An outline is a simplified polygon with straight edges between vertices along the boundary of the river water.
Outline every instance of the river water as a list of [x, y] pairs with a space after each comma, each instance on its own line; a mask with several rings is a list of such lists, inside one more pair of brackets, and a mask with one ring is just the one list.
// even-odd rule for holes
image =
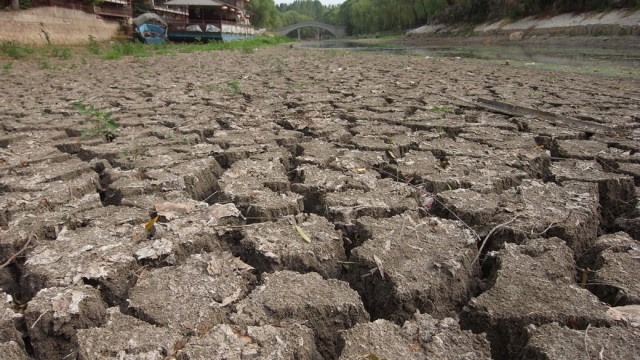
[[442, 57], [476, 59], [494, 62], [507, 62], [517, 65], [531, 66], [546, 69], [628, 76], [640, 76], [640, 47], [617, 47], [605, 48], [531, 44], [505, 45], [483, 45], [479, 44], [463, 45], [444, 45], [414, 46], [391, 42], [385, 43], [381, 42], [371, 43], [352, 41], [329, 40], [327, 41], [311, 41], [302, 43], [299, 47], [308, 48], [376, 52], [429, 57], [435, 58]]

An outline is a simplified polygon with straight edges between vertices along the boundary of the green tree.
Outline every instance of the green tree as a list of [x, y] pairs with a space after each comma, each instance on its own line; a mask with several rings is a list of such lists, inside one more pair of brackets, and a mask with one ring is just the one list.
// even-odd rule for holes
[[280, 14], [276, 8], [274, 0], [253, 0], [247, 4], [247, 10], [253, 13], [252, 22], [254, 26], [261, 28], [275, 29], [282, 25], [280, 18]]

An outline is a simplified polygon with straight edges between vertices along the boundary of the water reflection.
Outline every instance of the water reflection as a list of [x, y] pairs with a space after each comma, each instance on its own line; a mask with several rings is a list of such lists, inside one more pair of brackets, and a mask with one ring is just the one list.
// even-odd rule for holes
[[387, 53], [436, 57], [456, 57], [488, 60], [519, 61], [530, 63], [554, 65], [607, 67], [611, 66], [631, 68], [640, 68], [640, 50], [588, 48], [574, 48], [565, 46], [517, 45], [466, 45], [444, 46], [406, 46], [399, 44], [369, 44], [351, 41], [317, 41], [302, 43], [301, 47], [309, 48], [344, 49], [359, 51], [383, 52]]

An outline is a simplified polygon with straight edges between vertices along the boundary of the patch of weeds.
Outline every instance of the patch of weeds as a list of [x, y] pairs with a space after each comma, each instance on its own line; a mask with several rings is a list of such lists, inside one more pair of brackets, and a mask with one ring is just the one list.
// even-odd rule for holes
[[536, 90], [534, 90], [529, 93], [529, 97], [533, 97], [536, 98], [540, 97], [542, 95], [540, 91]]
[[249, 46], [243, 46], [241, 49], [243, 53], [248, 54], [253, 53], [255, 49], [253, 47]]
[[14, 59], [20, 59], [26, 57], [34, 51], [22, 45], [15, 41], [9, 41], [0, 43], [0, 52]]
[[4, 63], [3, 62], [2, 69], [4, 73], [8, 73], [11, 68], [12, 68], [13, 64], [11, 61], [8, 61]]
[[44, 59], [39, 59], [37, 60], [38, 68], [43, 70], [47, 70], [52, 68], [52, 66], [48, 60]]
[[102, 50], [100, 45], [97, 41], [95, 37], [93, 35], [89, 35], [88, 37], [87, 50], [91, 53], [95, 55], [99, 55], [100, 54]]
[[52, 55], [62, 60], [67, 60], [71, 58], [71, 50], [67, 48], [52, 47]]
[[166, 131], [163, 135], [164, 139], [165, 139], [169, 140], [174, 138], [174, 136], [175, 136], [173, 131]]
[[115, 121], [111, 119], [112, 115], [112, 112], [102, 112], [98, 110], [92, 105], [87, 105], [81, 102], [73, 103], [74, 108], [83, 115], [90, 119], [94, 124], [92, 128], [86, 129], [82, 129], [81, 139], [91, 138], [97, 136], [104, 136], [107, 141], [111, 142], [115, 137], [115, 132], [119, 125]]
[[227, 84], [228, 87], [231, 92], [236, 95], [241, 94], [241, 90], [240, 85], [238, 80], [234, 79], [235, 80], [230, 80]]
[[430, 113], [431, 112], [444, 113], [454, 113], [454, 109], [452, 106], [444, 105], [436, 105], [429, 108]]
[[332, 49], [328, 50], [326, 52], [328, 56], [333, 57], [337, 56], [339, 54], [338, 50]]
[[301, 89], [306, 87], [306, 86], [305, 82], [301, 81], [296, 81], [298, 82], [291, 82], [287, 85], [292, 88], [301, 88]]
[[281, 59], [276, 59], [276, 68], [275, 72], [279, 75], [282, 75], [284, 72], [284, 61]]
[[103, 54], [102, 57], [107, 60], [116, 60], [121, 58], [124, 56], [129, 56], [144, 57], [149, 55], [148, 49], [142, 43], [130, 41], [118, 41], [113, 44], [110, 49]]

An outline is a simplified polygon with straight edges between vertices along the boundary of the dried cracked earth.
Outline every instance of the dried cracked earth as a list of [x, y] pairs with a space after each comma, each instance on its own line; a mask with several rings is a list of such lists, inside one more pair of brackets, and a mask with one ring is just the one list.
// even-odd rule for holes
[[[0, 359], [634, 359], [640, 354], [638, 307], [640, 303], [640, 213], [637, 200], [640, 187], [640, 80], [573, 74], [463, 60], [306, 50], [274, 47], [245, 51], [198, 53], [112, 61], [74, 59], [45, 70], [26, 60], [0, 75]], [[72, 107], [78, 101], [112, 113], [120, 127], [112, 143], [101, 137], [79, 138], [94, 123]], [[479, 106], [477, 98], [499, 101], [553, 113], [568, 123], [534, 115], [514, 116]], [[157, 224], [144, 227], [156, 212]]]

